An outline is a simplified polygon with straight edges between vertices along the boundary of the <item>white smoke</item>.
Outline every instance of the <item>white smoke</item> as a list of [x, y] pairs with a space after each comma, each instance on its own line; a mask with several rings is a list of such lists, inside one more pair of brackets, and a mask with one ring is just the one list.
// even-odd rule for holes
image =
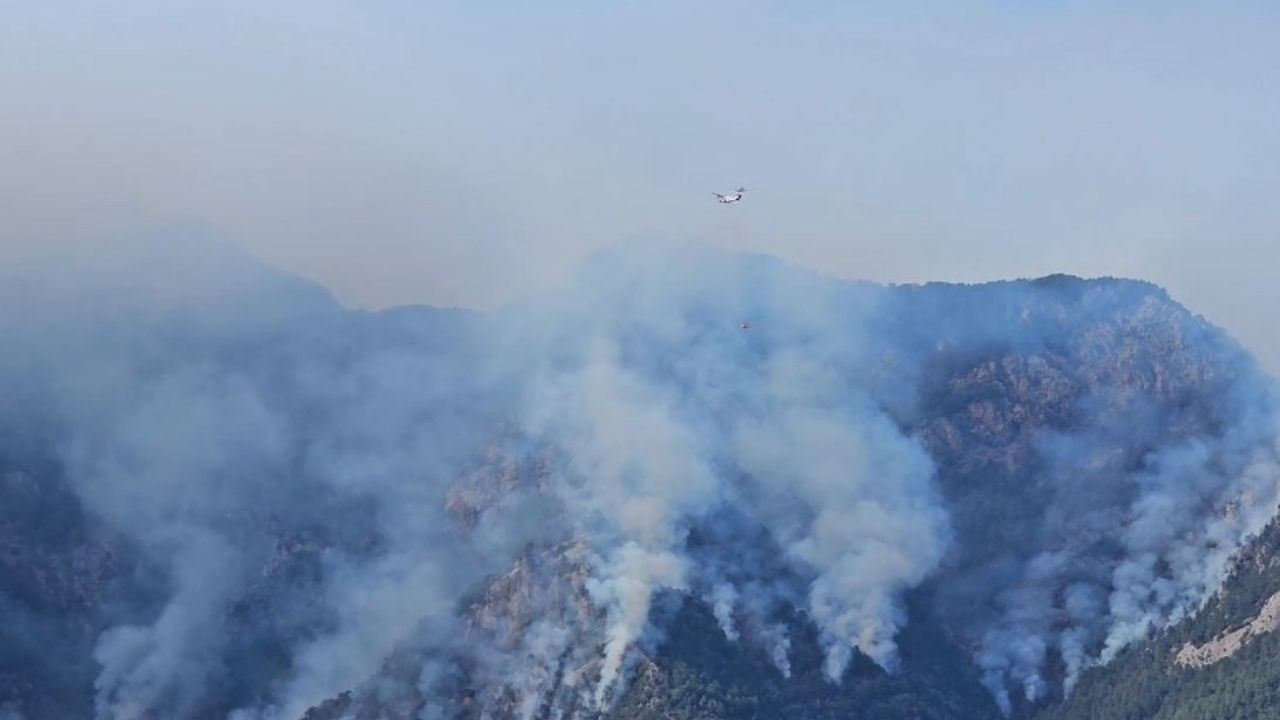
[[[737, 446], [744, 469], [761, 483], [766, 500], [761, 509], [763, 519], [794, 562], [813, 573], [807, 608], [822, 632], [828, 655], [826, 673], [834, 681], [839, 681], [855, 647], [889, 670], [897, 664], [894, 637], [907, 618], [899, 600], [902, 592], [920, 582], [940, 560], [946, 543], [946, 517], [931, 488], [932, 466], [925, 453], [881, 416], [859, 417], [836, 410], [793, 406], [774, 407], [765, 419], [743, 424]], [[789, 496], [800, 502], [789, 507], [782, 500]]]
[[[1245, 457], [1219, 457], [1201, 441], [1194, 441], [1159, 453], [1149, 460], [1150, 470], [1136, 479], [1143, 492], [1132, 507], [1133, 518], [1120, 535], [1127, 551], [1113, 572], [1109, 602], [1110, 625], [1099, 660], [1107, 663], [1121, 649], [1156, 628], [1175, 622], [1199, 607], [1220, 586], [1235, 552], [1247, 539], [1259, 533], [1276, 512], [1280, 496], [1280, 464], [1270, 446], [1257, 442], [1246, 445]], [[1252, 436], [1256, 428], [1241, 427], [1235, 432], [1248, 432], [1256, 442], [1265, 439]], [[1234, 438], [1227, 438], [1225, 445], [1229, 451]]]
[[[1271, 390], [1264, 380], [1243, 372], [1217, 401], [1226, 426], [1218, 436], [1196, 436], [1158, 448], [1140, 457], [1140, 469], [1126, 472], [1120, 465], [1122, 443], [1142, 444], [1138, 431], [1114, 430], [1106, 441], [1088, 432], [1064, 441], [1065, 453], [1050, 454], [1085, 476], [1094, 475], [1108, 486], [1060, 484], [1055, 501], [1078, 511], [1061, 537], [1049, 536], [1043, 540], [1050, 548], [1029, 559], [1015, 584], [999, 594], [1000, 612], [987, 620], [976, 661], [984, 670], [983, 680], [1007, 714], [1011, 709], [1007, 682], [1018, 684], [1031, 703], [1045, 696], [1048, 685], [1042, 674], [1049, 651], [1056, 650], [1064, 663], [1063, 692], [1070, 693], [1084, 668], [1108, 663], [1124, 648], [1196, 611], [1220, 587], [1238, 550], [1275, 516], [1280, 498], [1280, 468], [1276, 448], [1277, 432], [1270, 412]], [[1108, 554], [1094, 546], [1112, 542], [1119, 550]]]
[[739, 639], [740, 634], [734, 620], [734, 611], [739, 599], [739, 595], [735, 587], [727, 582], [718, 582], [713, 588], [710, 593], [703, 596], [703, 600], [710, 606], [724, 636], [731, 642], [735, 642]]
[[595, 345], [585, 367], [540, 384], [530, 402], [531, 431], [542, 436], [551, 436], [569, 460], [559, 491], [580, 535], [598, 549], [597, 575], [588, 587], [592, 597], [608, 612], [604, 655], [595, 700], [597, 705], [604, 706], [628, 652], [647, 624], [652, 595], [659, 589], [686, 589], [687, 564], [681, 553], [690, 520], [716, 498], [717, 479], [705, 463], [694, 438], [675, 416], [670, 403], [656, 390], [617, 365], [615, 347], [602, 343]]
[[786, 626], [781, 624], [769, 624], [758, 631], [761, 639], [768, 651], [771, 660], [780, 673], [785, 678], [791, 678], [791, 672], [790, 651], [791, 645]]
[[[751, 614], [751, 628], [783, 674], [790, 673], [786, 629], [768, 619], [768, 610], [739, 607], [740, 595], [717, 567], [686, 554], [686, 533], [715, 508], [731, 507], [770, 532], [794, 574], [807, 579], [807, 613], [818, 625], [828, 652], [827, 675], [839, 682], [855, 648], [892, 671], [897, 663], [895, 636], [907, 619], [900, 595], [934, 570], [947, 544], [947, 517], [932, 486], [933, 466], [926, 453], [865, 396], [847, 372], [861, 350], [845, 328], [858, 318], [840, 314], [838, 294], [771, 284], [772, 276], [753, 268], [740, 275], [701, 275], [685, 284], [666, 275], [644, 276], [621, 297], [590, 298], [605, 308], [624, 302], [627, 314], [611, 327], [608, 321], [577, 367], [535, 384], [529, 429], [565, 451], [570, 477], [560, 490], [571, 516], [602, 553], [591, 589], [608, 618], [597, 703], [616, 681], [627, 651], [643, 633], [655, 590], [703, 587], [726, 638], [736, 639], [735, 612]], [[772, 350], [760, 359], [736, 332], [736, 320], [716, 327], [688, 307], [735, 319], [732, 308], [758, 292], [766, 293], [765, 317], [786, 314], [788, 327], [799, 328], [795, 346]], [[773, 576], [751, 590], [760, 599], [786, 596]], [[649, 339], [657, 346], [635, 347], [617, 328]], [[759, 274], [768, 279], [762, 292], [747, 285]], [[725, 546], [727, 564], [746, 562]]]
[[153, 707], [169, 706], [185, 713], [197, 699], [208, 681], [208, 667], [216, 663], [219, 643], [216, 626], [233, 585], [227, 580], [237, 572], [230, 564], [235, 556], [216, 535], [186, 530], [172, 559], [171, 576], [175, 584], [175, 591], [158, 618], [151, 625], [123, 625], [107, 629], [100, 638], [94, 657], [103, 668], [95, 683], [97, 717], [103, 720], [139, 720], [148, 717]]
[[[348, 315], [325, 303], [262, 303], [278, 310], [263, 318], [219, 297], [273, 298], [250, 281], [197, 293], [171, 277], [153, 306], [133, 299], [103, 327], [91, 322], [53, 343], [19, 322], [17, 335], [37, 349], [10, 367], [44, 367], [69, 479], [87, 509], [130, 541], [144, 569], [160, 579], [98, 638], [97, 712], [102, 719], [220, 707], [217, 688], [241, 682], [236, 720], [294, 720], [309, 707], [417, 659], [408, 684], [427, 703], [420, 717], [448, 716], [465, 690], [488, 712], [524, 718], [606, 708], [627, 688], [629, 667], [661, 640], [659, 597], [701, 598], [727, 640], [766, 655], [784, 678], [792, 675], [790, 623], [816, 626], [828, 680], [841, 682], [856, 652], [893, 671], [899, 667], [898, 634], [909, 620], [903, 595], [938, 572], [941, 586], [966, 584], [945, 561], [968, 505], [948, 506], [918, 427], [922, 372], [952, 342], [1037, 344], [1061, 331], [1050, 325], [1009, 326], [999, 311], [960, 320], [929, 304], [893, 306], [886, 292], [795, 273], [760, 259], [709, 257], [700, 251], [659, 247], [600, 261], [563, 296], [487, 319]], [[1065, 664], [1068, 690], [1082, 670], [1197, 607], [1219, 582], [1237, 548], [1275, 514], [1277, 492], [1270, 405], [1246, 400], [1258, 388], [1244, 376], [1212, 410], [1155, 424], [1136, 402], [1099, 411], [1081, 402], [1082, 427], [1039, 437], [1044, 504], [1011, 523], [1023, 543], [998, 560], [971, 631], [984, 681], [1003, 708], [1053, 692], [1045, 667], [1055, 652]], [[533, 569], [507, 620], [470, 621], [465, 603], [518, 562], [573, 545], [564, 565]], [[260, 634], [285, 658], [256, 678], [235, 664], [255, 652], [228, 634], [233, 627]], [[515, 464], [490, 484], [467, 485], [507, 422]], [[1017, 309], [1027, 288], [992, 289]], [[523, 467], [535, 449], [546, 457], [544, 474]], [[473, 495], [454, 507], [459, 486]]]
[[[243, 581], [248, 550], [227, 534], [227, 519], [238, 511], [243, 497], [259, 496], [258, 486], [282, 467], [286, 432], [245, 383], [206, 369], [178, 372], [147, 383], [121, 372], [112, 391], [122, 393], [110, 411], [92, 419], [68, 450], [70, 474], [88, 505], [152, 551], [153, 560], [164, 565], [174, 590], [153, 623], [115, 627], [103, 632], [95, 656], [104, 669], [96, 681], [98, 713], [103, 718], [139, 717], [160, 703], [184, 709], [201, 697], [225, 636], [219, 627], [228, 602]], [[64, 402], [79, 405], [104, 399], [77, 396], [101, 385], [69, 383]]]

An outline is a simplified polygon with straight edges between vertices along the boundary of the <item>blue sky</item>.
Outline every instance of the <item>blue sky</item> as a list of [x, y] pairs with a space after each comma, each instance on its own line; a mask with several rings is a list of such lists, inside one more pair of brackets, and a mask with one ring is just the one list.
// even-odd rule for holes
[[[62, 245], [102, 253], [124, 236], [195, 228], [229, 238], [265, 260], [326, 283], [347, 304], [374, 306], [418, 302], [491, 307], [556, 283], [594, 249], [616, 240], [662, 234], [775, 254], [837, 275], [891, 282], [986, 279], [1063, 272], [1136, 276], [1162, 283], [1189, 306], [1235, 332], [1276, 371], [1280, 364], [1271, 311], [1280, 301], [1274, 270], [1280, 260], [1280, 179], [1279, 4], [1258, 2], [733, 2], [439, 2], [28, 0], [0, 7], [0, 98], [0, 216], [6, 218], [0, 258]], [[710, 204], [710, 190], [751, 187], [747, 202], [729, 209]]]

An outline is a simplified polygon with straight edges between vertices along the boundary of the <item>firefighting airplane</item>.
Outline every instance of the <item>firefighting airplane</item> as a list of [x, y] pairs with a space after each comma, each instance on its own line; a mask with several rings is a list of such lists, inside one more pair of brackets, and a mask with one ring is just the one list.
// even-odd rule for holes
[[741, 187], [730, 193], [713, 193], [719, 203], [724, 204], [730, 204], [740, 202], [743, 198], [746, 189]]

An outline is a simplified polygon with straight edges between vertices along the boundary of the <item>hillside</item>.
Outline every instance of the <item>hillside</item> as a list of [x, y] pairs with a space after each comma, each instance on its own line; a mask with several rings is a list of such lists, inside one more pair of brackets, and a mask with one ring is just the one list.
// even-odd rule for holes
[[[1170, 698], [1158, 661], [1192, 642], [1190, 653], [1257, 618], [1273, 588], [1269, 560], [1235, 566], [1231, 589], [1202, 613], [1143, 644], [1145, 635], [1193, 612], [1229, 572], [1233, 555], [1275, 512], [1274, 418], [1269, 383], [1233, 341], [1146, 282], [1062, 277], [972, 285], [881, 286], [832, 280], [764, 258], [664, 247], [601, 254], [565, 288], [525, 306], [484, 314], [411, 307], [382, 313], [345, 312], [308, 284], [219, 257], [220, 274], [138, 284], [14, 283], [0, 325], [16, 349], [0, 363], [0, 385], [13, 400], [0, 414], [0, 606], [13, 621], [0, 628], [0, 708], [19, 717], [188, 718], [672, 718], [708, 720], [1091, 717], [1128, 707], [1109, 696], [1112, 681]], [[1258, 629], [1233, 657], [1174, 676], [1215, 677], [1267, 650], [1274, 635]]]
[[[1065, 677], [1082, 669], [1090, 636], [1098, 653], [1107, 629], [1072, 623], [1069, 611], [1088, 617], [1069, 597], [1093, 586], [1102, 603], [1114, 585], [1106, 563], [1123, 564], [1121, 538], [1106, 533], [1134, 500], [1125, 475], [1140, 474], [1153, 449], [1221, 431], [1220, 400], [1248, 365], [1228, 341], [1148, 284], [1055, 277], [1038, 281], [967, 287], [940, 285], [897, 288], [876, 301], [875, 337], [893, 339], [880, 347], [871, 383], [901, 425], [917, 431], [938, 469], [937, 480], [951, 510], [956, 540], [938, 572], [910, 595], [910, 619], [901, 636], [902, 670], [890, 676], [863, 655], [839, 685], [823, 679], [819, 632], [803, 613], [788, 618], [789, 675], [780, 672], [769, 651], [727, 636], [716, 621], [714, 595], [680, 594], [655, 622], [663, 630], [638, 661], [632, 683], [606, 717], [739, 719], [788, 717], [965, 718], [998, 717], [997, 698], [1019, 716], [1031, 716], [1060, 697]], [[1030, 642], [1001, 657], [998, 644], [1013, 630]], [[903, 378], [911, 378], [919, 393], [906, 399], [892, 393]], [[357, 701], [342, 704], [375, 718], [385, 707]], [[1057, 576], [1048, 575], [1039, 563], [1054, 557]], [[503, 594], [480, 605], [507, 604]], [[403, 707], [418, 707], [410, 692]], [[769, 562], [742, 558], [744, 566]], [[993, 647], [985, 658], [976, 648]]]
[[[1237, 560], [1227, 581], [1200, 612], [1122, 653], [1111, 665], [1085, 672], [1075, 693], [1067, 701], [1037, 716], [1050, 720], [1113, 720], [1142, 718], [1156, 720], [1252, 720], [1276, 717], [1280, 703], [1280, 635], [1276, 631], [1274, 607], [1280, 595], [1280, 525], [1273, 523]], [[1203, 648], [1199, 654], [1187, 651]]]

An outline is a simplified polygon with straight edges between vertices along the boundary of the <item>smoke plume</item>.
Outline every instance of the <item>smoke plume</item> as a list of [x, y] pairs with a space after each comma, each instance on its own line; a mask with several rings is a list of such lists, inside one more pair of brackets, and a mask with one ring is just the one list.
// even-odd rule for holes
[[482, 315], [415, 307], [373, 314], [340, 310], [319, 288], [265, 270], [225, 247], [147, 249], [103, 267], [23, 267], [5, 286], [0, 324], [15, 349], [0, 364], [0, 384], [23, 401], [4, 413], [2, 429], [37, 425], [75, 499], [126, 546], [135, 570], [95, 616], [93, 706], [99, 718], [232, 717], [238, 720], [293, 720], [321, 702], [396, 703], [424, 718], [451, 716], [465, 696], [486, 716], [566, 716], [608, 708], [626, 689], [636, 662], [662, 644], [670, 603], [704, 602], [728, 642], [768, 658], [782, 680], [793, 674], [791, 622], [809, 623], [822, 645], [825, 678], [841, 684], [858, 654], [891, 673], [903, 671], [897, 639], [912, 619], [905, 597], [921, 592], [950, 630], [966, 640], [986, 685], [1005, 709], [1070, 688], [1080, 671], [1196, 608], [1218, 585], [1234, 552], [1275, 513], [1277, 474], [1270, 384], [1228, 339], [1143, 283], [1051, 279], [1034, 283], [890, 288], [835, 281], [761, 257], [720, 254], [696, 245], [650, 242], [598, 255], [567, 286], [523, 306]]

